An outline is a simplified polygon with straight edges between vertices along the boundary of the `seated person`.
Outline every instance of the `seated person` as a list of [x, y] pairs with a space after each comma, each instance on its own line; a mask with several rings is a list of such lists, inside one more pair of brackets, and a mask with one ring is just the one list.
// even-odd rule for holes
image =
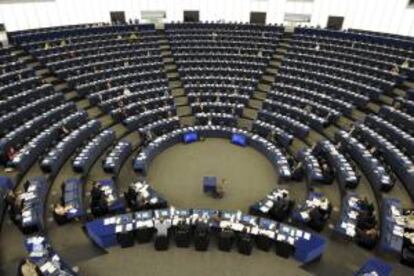
[[213, 192], [212, 196], [219, 199], [223, 198], [224, 194], [224, 189], [223, 185], [218, 184], [216, 187], [216, 188]]
[[321, 198], [319, 206], [315, 206], [310, 210], [309, 215], [309, 221], [308, 223], [309, 227], [310, 227], [316, 231], [322, 231], [325, 224], [329, 217], [332, 210], [332, 207], [327, 198]]
[[310, 220], [309, 223], [310, 227], [316, 230], [317, 231], [321, 231], [325, 223], [325, 220], [324, 220], [319, 207], [314, 207], [309, 213]]
[[65, 223], [68, 222], [67, 213], [72, 209], [72, 205], [64, 206], [60, 204], [58, 204], [53, 207], [53, 216], [56, 222], [60, 225]]
[[297, 181], [301, 181], [303, 179], [304, 175], [304, 170], [303, 166], [301, 162], [299, 162], [295, 167], [293, 171], [292, 178], [292, 180]]
[[24, 199], [21, 192], [17, 192], [9, 191], [6, 197], [6, 201], [9, 207], [9, 214], [11, 219], [16, 225], [20, 227], [22, 218], [21, 216], [23, 205]]
[[101, 190], [101, 186], [98, 182], [94, 184], [94, 185], [91, 192], [91, 199], [92, 197], [91, 204], [91, 210], [94, 216], [97, 217], [102, 216], [108, 213], [109, 209], [108, 208], [108, 204], [104, 195], [104, 193], [102, 189]]
[[149, 201], [148, 197], [142, 194], [138, 194], [136, 197], [135, 206], [134, 210], [142, 210], [146, 209], [147, 204], [148, 206]]
[[92, 202], [91, 206], [91, 210], [94, 216], [97, 217], [103, 216], [107, 214], [109, 211], [108, 203], [107, 202], [105, 197], [102, 197], [97, 201]]
[[27, 259], [23, 259], [25, 260], [21, 260], [20, 264], [19, 264], [17, 276], [38, 276], [42, 275], [41, 272], [37, 266], [29, 260]]
[[324, 183], [327, 184], [332, 184], [333, 180], [334, 180], [335, 176], [333, 169], [325, 162], [321, 162], [321, 168], [323, 172], [324, 178]]
[[362, 230], [368, 230], [374, 228], [376, 224], [376, 219], [374, 213], [374, 207], [372, 203], [369, 203], [367, 199], [366, 198], [363, 200], [359, 200], [358, 205], [361, 211], [359, 213], [357, 219], [357, 228], [361, 229]]
[[18, 151], [13, 147], [9, 147], [6, 151], [5, 160], [5, 164], [7, 167], [11, 167], [12, 165], [12, 161], [18, 153]]
[[269, 210], [269, 214], [271, 218], [277, 221], [283, 221], [289, 214], [291, 206], [289, 199], [287, 196], [287, 194], [283, 194], [283, 198], [278, 198], [275, 200], [273, 205], [271, 209]]
[[137, 191], [132, 187], [130, 186], [125, 194], [125, 198], [129, 207], [135, 211], [146, 210], [150, 202], [150, 196], [149, 192], [145, 189], [141, 189]]
[[378, 239], [378, 231], [374, 228], [367, 230], [363, 230], [359, 228], [357, 228], [356, 231], [356, 235], [357, 243], [361, 246], [368, 249], [373, 249], [375, 246]]
[[133, 42], [138, 40], [138, 36], [134, 33], [132, 33], [129, 37], [129, 42]]
[[412, 210], [408, 210], [404, 212], [405, 220], [405, 228], [411, 232], [412, 231], [414, 231], [414, 211]]
[[171, 226], [171, 221], [169, 220], [165, 220], [162, 218], [154, 221], [154, 227], [156, 230], [156, 235], [154, 243], [155, 249], [160, 250], [164, 250], [168, 249], [169, 245], [169, 229]]
[[401, 261], [402, 263], [410, 266], [414, 266], [414, 231], [410, 228], [405, 228], [405, 232], [403, 238], [403, 243], [401, 255]]
[[329, 217], [332, 211], [332, 206], [329, 201], [326, 197], [321, 197], [319, 201], [320, 201], [319, 207], [319, 211], [324, 219], [327, 220]]
[[155, 230], [156, 228], [156, 235], [159, 236], [168, 236], [168, 231], [171, 226], [171, 222], [169, 220], [165, 220], [162, 218], [158, 219], [160, 220], [155, 220], [154, 225]]
[[103, 192], [101, 188], [101, 184], [99, 182], [95, 182], [93, 186], [91, 191], [91, 195], [92, 201], [97, 201], [103, 196]]
[[59, 129], [59, 137], [62, 138], [69, 134], [70, 131], [64, 126], [66, 125], [61, 125]]

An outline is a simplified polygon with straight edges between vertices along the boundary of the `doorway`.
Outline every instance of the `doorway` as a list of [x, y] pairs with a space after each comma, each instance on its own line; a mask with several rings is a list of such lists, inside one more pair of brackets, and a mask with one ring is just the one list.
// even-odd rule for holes
[[110, 13], [111, 23], [114, 24], [125, 24], [126, 22], [125, 16], [125, 12], [123, 11], [111, 11]]
[[183, 14], [183, 21], [186, 22], [199, 22], [199, 11], [184, 11]]
[[327, 29], [337, 30], [341, 30], [343, 26], [344, 21], [344, 17], [338, 16], [329, 16], [328, 19], [327, 25]]
[[264, 12], [251, 12], [250, 15], [250, 23], [253, 24], [259, 24], [263, 25], [266, 24], [266, 13]]

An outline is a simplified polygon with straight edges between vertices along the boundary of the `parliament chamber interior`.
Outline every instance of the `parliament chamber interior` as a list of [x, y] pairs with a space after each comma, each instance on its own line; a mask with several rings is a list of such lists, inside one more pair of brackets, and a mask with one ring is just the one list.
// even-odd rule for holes
[[414, 1], [401, 0], [75, 0], [7, 0], [0, 3], [0, 275], [185, 275], [371, 275], [414, 275]]

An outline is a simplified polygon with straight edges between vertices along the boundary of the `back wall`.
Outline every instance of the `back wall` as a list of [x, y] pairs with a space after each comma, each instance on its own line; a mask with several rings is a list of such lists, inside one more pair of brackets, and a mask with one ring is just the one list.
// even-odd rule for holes
[[408, 0], [41, 0], [37, 1], [23, 0], [0, 0], [0, 23], [4, 23], [8, 31], [63, 25], [99, 22], [110, 22], [109, 11], [125, 11], [127, 19], [132, 18], [140, 18], [142, 10], [160, 10], [166, 12], [166, 22], [183, 20], [183, 10], [199, 10], [201, 21], [212, 21], [219, 20], [248, 22], [251, 11], [267, 12], [267, 23], [283, 23], [285, 13], [311, 14], [311, 20], [310, 25], [318, 25], [325, 27], [329, 16], [345, 16], [344, 28], [355, 28], [414, 36], [414, 8], [408, 8]]

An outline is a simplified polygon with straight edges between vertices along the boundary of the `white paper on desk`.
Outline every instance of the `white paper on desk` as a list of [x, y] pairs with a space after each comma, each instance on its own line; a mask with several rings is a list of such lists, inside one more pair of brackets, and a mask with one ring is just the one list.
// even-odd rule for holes
[[394, 235], [402, 237], [404, 233], [404, 229], [401, 227], [395, 226], [393, 229], [393, 233]]
[[126, 230], [128, 231], [132, 231], [133, 230], [133, 226], [132, 223], [128, 223], [126, 226]]
[[109, 218], [104, 219], [103, 224], [105, 225], [109, 225], [115, 223], [115, 218], [113, 217]]
[[265, 230], [261, 233], [266, 236], [267, 236], [272, 239], [274, 239], [276, 234], [275, 232], [269, 230]]
[[278, 234], [280, 235], [277, 235], [277, 241], [285, 241], [286, 240], [286, 236], [282, 234]]
[[27, 190], [27, 192], [32, 192], [36, 190], [36, 186], [32, 185], [30, 185]]
[[259, 228], [257, 227], [253, 227], [250, 229], [250, 233], [254, 235], [257, 235], [259, 231]]
[[224, 228], [231, 227], [232, 225], [232, 223], [228, 221], [221, 221], [219, 226], [221, 227], [219, 228]]
[[262, 213], [267, 213], [269, 210], [270, 209], [266, 206], [264, 205], [259, 208]]
[[57, 269], [53, 263], [49, 262], [48, 263], [47, 270], [50, 274], [54, 273]]
[[38, 196], [33, 193], [28, 193], [27, 195], [26, 193], [25, 200], [31, 200], [36, 198]]
[[309, 215], [308, 212], [304, 211], [305, 212], [300, 212], [301, 217], [305, 220], [309, 219]]
[[47, 272], [51, 272], [51, 268], [52, 266], [51, 262], [47, 262], [43, 264], [40, 268], [41, 272], [43, 272], [43, 273], [47, 271]]
[[115, 228], [115, 233], [123, 232], [122, 231], [122, 227], [123, 229], [122, 225], [117, 225]]
[[349, 214], [349, 216], [350, 218], [355, 220], [356, 218], [357, 220], [358, 213], [354, 211], [351, 211]]
[[154, 224], [152, 220], [148, 220], [146, 221], [145, 221], [143, 225], [149, 228], [152, 228]]
[[355, 235], [355, 229], [351, 227], [347, 227], [346, 230], [346, 234], [349, 236], [354, 237]]
[[30, 254], [31, 257], [43, 257], [44, 254], [43, 249], [41, 250], [32, 251]]
[[242, 231], [244, 227], [241, 223], [233, 223], [232, 222], [231, 227], [234, 231]]

